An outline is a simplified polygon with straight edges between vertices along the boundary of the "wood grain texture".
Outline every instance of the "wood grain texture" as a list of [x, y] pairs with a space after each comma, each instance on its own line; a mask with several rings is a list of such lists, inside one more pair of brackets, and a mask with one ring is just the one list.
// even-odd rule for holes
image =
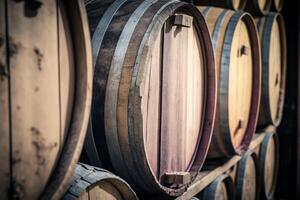
[[68, 134], [65, 140], [69, 142], [65, 142], [60, 156], [49, 180], [46, 188], [43, 193], [42, 199], [48, 199], [50, 196], [54, 198], [59, 198], [67, 188], [77, 162], [81, 153], [87, 129], [91, 105], [92, 89], [92, 72], [93, 74], [92, 63], [91, 46], [86, 13], [84, 5], [81, 0], [71, 2], [67, 1], [62, 1], [67, 13], [69, 25], [72, 37], [75, 68], [76, 72], [75, 74], [76, 84], [74, 89], [75, 91], [74, 101], [71, 121], [68, 130]]
[[[98, 18], [98, 23], [93, 22], [89, 24], [98, 26], [102, 24], [106, 31], [102, 40], [94, 33], [92, 41], [103, 41], [94, 45], [100, 47], [95, 64], [94, 97], [92, 116], [93, 120], [93, 134], [98, 153], [105, 166], [111, 165], [114, 171], [125, 179], [136, 189], [144, 194], [158, 194], [176, 196], [183, 192], [188, 184], [164, 184], [164, 173], [178, 173], [192, 172], [191, 178], [192, 180], [203, 164], [211, 134], [214, 115], [215, 101], [215, 71], [212, 58], [213, 54], [208, 31], [202, 16], [192, 5], [176, 1], [166, 1], [148, 0], [146, 1], [116, 1], [120, 5], [110, 4], [101, 16], [106, 18]], [[185, 47], [190, 49], [186, 52], [178, 49], [171, 48], [172, 46]], [[177, 124], [177, 130], [172, 131], [170, 124]], [[101, 151], [101, 145], [105, 145], [107, 149], [106, 153]], [[180, 15], [184, 19], [188, 19], [187, 23], [179, 20]], [[174, 141], [174, 133], [179, 137]], [[103, 137], [106, 142], [100, 142]], [[167, 25], [169, 31], [165, 32]], [[90, 20], [96, 20], [93, 16]], [[92, 8], [92, 3], [88, 6]]]
[[10, 65], [11, 105], [11, 133], [12, 141], [11, 145], [12, 157], [12, 168], [13, 192], [16, 198], [33, 199], [37, 199], [41, 193], [45, 186], [51, 173], [58, 155], [60, 144], [60, 114], [59, 83], [58, 46], [57, 3], [54, 1], [48, 1], [44, 3], [35, 17], [29, 17], [24, 14], [24, 2], [19, 3], [12, 1], [8, 1], [7, 8], [9, 25], [8, 30], [10, 39], [9, 43], [10, 55], [9, 61]]
[[263, 128], [270, 124], [277, 126], [281, 123], [283, 108], [285, 92], [286, 78], [286, 39], [285, 28], [283, 19], [281, 15], [276, 13], [270, 13], [269, 15], [263, 18], [257, 19], [257, 24], [258, 30], [260, 34], [262, 53], [262, 67], [263, 71], [262, 80], [262, 95], [259, 118], [258, 121], [258, 128]]
[[173, 20], [169, 19], [164, 26], [163, 62], [162, 69], [162, 93], [161, 124], [161, 146], [160, 169], [160, 174], [162, 175], [167, 172], [185, 171], [189, 168], [195, 152], [201, 133], [200, 131], [202, 119], [202, 108], [205, 95], [204, 86], [204, 74], [203, 57], [199, 39], [195, 27], [187, 28], [173, 25]]
[[0, 191], [3, 199], [8, 199], [8, 192], [10, 184], [10, 178], [11, 173], [10, 164], [10, 121], [10, 109], [9, 111], [10, 106], [9, 97], [10, 91], [9, 86], [10, 88], [9, 81], [9, 70], [7, 60], [8, 62], [7, 55], [7, 30], [6, 5], [6, 1], [1, 1], [0, 4], [0, 114], [0, 144], [1, 148], [0, 155], [0, 159], [2, 163], [0, 167], [0, 174], [1, 180]]
[[236, 181], [236, 199], [241, 200], [239, 199], [248, 200], [254, 200], [258, 199], [258, 183], [259, 185], [258, 179], [259, 181], [258, 174], [258, 167], [257, 158], [255, 154], [251, 152], [247, 152], [238, 164], [237, 174]]
[[64, 195], [62, 199], [67, 200], [75, 199], [86, 200], [96, 200], [100, 199], [117, 200], [123, 200], [128, 199], [133, 200], [138, 198], [131, 188], [125, 181], [109, 172], [103, 169], [98, 168], [83, 164], [79, 163], [76, 167], [75, 172], [72, 178], [72, 180], [67, 191]]
[[243, 153], [248, 147], [253, 134], [256, 128], [258, 113], [258, 107], [260, 99], [261, 69], [260, 60], [260, 53], [258, 37], [253, 20], [250, 16], [237, 13], [227, 10], [210, 7], [197, 7], [204, 13], [212, 37], [218, 75], [218, 91], [217, 111], [213, 137], [208, 156], [211, 159], [224, 157]]
[[[222, 163], [218, 163], [218, 165], [212, 166], [208, 169], [206, 169], [207, 166], [199, 173], [197, 177], [184, 194], [177, 198], [175, 199], [178, 200], [182, 200], [189, 199], [198, 194], [202, 191], [210, 184], [219, 177], [225, 173], [225, 174], [229, 174], [235, 181], [236, 179], [236, 175], [237, 167], [237, 163], [243, 158], [240, 156], [234, 156], [230, 159]], [[266, 134], [265, 133], [261, 133], [259, 134], [255, 134], [251, 143], [248, 151], [253, 151], [258, 147], [260, 146], [264, 139]], [[233, 169], [233, 167], [236, 168], [236, 169]], [[231, 175], [234, 174], [234, 176]]]
[[251, 96], [253, 88], [252, 87], [253, 75], [252, 68], [253, 66], [251, 49], [248, 55], [242, 54], [242, 48], [251, 48], [250, 40], [245, 22], [241, 21], [241, 22], [237, 24], [236, 30], [233, 35], [236, 39], [232, 44], [230, 56], [231, 60], [230, 60], [229, 83], [228, 99], [229, 127], [234, 148], [238, 148], [241, 144], [244, 137], [249, 119], [249, 115], [251, 107]]
[[74, 53], [73, 51], [74, 47], [72, 43], [72, 37], [69, 26], [67, 14], [65, 11], [65, 7], [61, 3], [60, 6], [58, 16], [58, 35], [59, 39], [58, 43], [59, 47], [58, 46], [59, 58], [59, 80], [60, 102], [60, 106], [61, 131], [61, 136], [60, 140], [63, 144], [68, 133], [68, 129], [70, 124], [71, 119], [75, 93], [75, 72]]
[[[82, 1], [73, 1], [70, 6], [67, 1], [25, 2], [7, 1], [3, 12], [7, 14], [5, 44], [8, 51], [6, 57], [8, 70], [1, 70], [1, 81], [4, 71], [9, 79], [9, 104], [5, 103], [1, 104], [7, 107], [0, 112], [1, 118], [1, 137], [9, 135], [11, 141], [0, 140], [5, 142], [9, 149], [3, 149], [9, 156], [8, 164], [11, 171], [0, 177], [2, 182], [9, 175], [11, 182], [4, 185], [11, 189], [4, 191], [2, 196], [11, 199], [47, 199], [51, 198], [58, 199], [62, 194], [70, 179], [80, 155], [85, 135], [90, 111], [92, 80], [92, 68], [88, 28]], [[8, 116], [11, 124], [8, 129], [5, 124]], [[3, 95], [1, 82], [1, 98], [6, 99]], [[10, 111], [10, 116], [7, 115], [6, 110]], [[1, 48], [1, 63], [3, 57]]]
[[234, 199], [235, 197], [235, 189], [233, 181], [231, 177], [227, 175], [221, 175], [213, 182], [202, 192], [201, 199], [214, 200], [220, 200], [218, 199], [227, 200]]
[[261, 198], [268, 199], [273, 199], [277, 180], [278, 171], [279, 157], [279, 153], [278, 138], [276, 133], [274, 132], [269, 132], [271, 133], [266, 133], [265, 137], [261, 145], [260, 144], [259, 159], [260, 180], [261, 192]]

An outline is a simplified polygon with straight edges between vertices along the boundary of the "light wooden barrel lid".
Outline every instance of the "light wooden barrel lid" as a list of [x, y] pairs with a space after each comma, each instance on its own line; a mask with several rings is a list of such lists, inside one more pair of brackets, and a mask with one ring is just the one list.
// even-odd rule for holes
[[215, 56], [218, 73], [218, 86], [219, 90], [218, 95], [217, 110], [215, 126], [209, 153], [209, 158], [216, 157], [229, 156], [235, 154], [241, 154], [247, 149], [256, 127], [261, 90], [261, 70], [259, 41], [255, 24], [251, 16], [246, 13], [240, 13], [227, 10], [210, 7], [199, 7], [206, 19], [213, 42]]
[[255, 153], [248, 151], [239, 162], [238, 165], [236, 180], [236, 198], [239, 200], [253, 200], [257, 199], [258, 193], [258, 179], [259, 181], [258, 173], [257, 158], [255, 154]]
[[261, 197], [264, 198], [269, 199], [273, 199], [276, 185], [278, 171], [279, 157], [279, 149], [278, 138], [276, 133], [267, 133], [261, 145], [260, 150], [259, 157], [260, 179], [261, 189], [262, 187], [261, 193]]
[[260, 109], [260, 114], [258, 124], [259, 127], [267, 126], [270, 123], [276, 126], [280, 124], [282, 117], [283, 108], [285, 92], [286, 78], [286, 64], [287, 60], [286, 37], [284, 21], [281, 15], [277, 13], [270, 13], [269, 15], [263, 18], [259, 18], [257, 22], [258, 30], [261, 36], [262, 58], [263, 75], [262, 76], [262, 97]]
[[[186, 14], [175, 14], [165, 22], [151, 50], [147, 56], [149, 58], [146, 64], [147, 71], [141, 85], [142, 85], [141, 104], [144, 137], [144, 141], [147, 154], [152, 170], [159, 178], [168, 172], [180, 172], [188, 170], [193, 162], [195, 153], [198, 147], [202, 132], [203, 114], [206, 97], [206, 84], [204, 56], [201, 42], [193, 21], [193, 17]], [[190, 24], [186, 27], [176, 23], [182, 16], [186, 20], [190, 20]]]

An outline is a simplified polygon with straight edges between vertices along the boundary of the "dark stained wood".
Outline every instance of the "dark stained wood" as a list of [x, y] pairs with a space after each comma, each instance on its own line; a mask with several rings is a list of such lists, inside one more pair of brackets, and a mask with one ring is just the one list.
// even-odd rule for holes
[[201, 199], [210, 200], [220, 200], [218, 199], [226, 200], [230, 200], [235, 198], [235, 188], [234, 183], [231, 177], [227, 175], [221, 175], [213, 182], [202, 192]]
[[233, 10], [240, 11], [244, 10], [244, 9], [246, 5], [247, 0], [193, 0], [193, 1], [195, 5], [208, 6], [214, 6], [222, 8], [232, 9]]
[[187, 172], [179, 172], [175, 173], [166, 173], [164, 178], [165, 183], [168, 184], [186, 184], [190, 183], [191, 179], [190, 174]]
[[257, 19], [257, 25], [260, 36], [261, 41], [262, 55], [262, 94], [258, 124], [258, 129], [264, 128], [270, 124], [277, 126], [280, 124], [282, 118], [285, 95], [286, 78], [287, 58], [286, 36], [285, 29], [284, 21], [281, 15], [277, 13], [271, 13], [265, 17]]
[[[215, 73], [212, 47], [210, 42], [208, 30], [202, 17], [198, 10], [191, 5], [182, 2], [162, 0], [132, 1], [119, 1], [113, 2], [105, 9], [98, 19], [94, 18], [93, 2], [87, 5], [88, 9], [92, 14], [90, 20], [91, 29], [94, 30], [93, 41], [94, 60], [96, 55], [94, 82], [94, 97], [92, 113], [92, 130], [96, 148], [91, 152], [86, 148], [88, 153], [98, 152], [99, 158], [104, 167], [111, 166], [114, 172], [126, 180], [138, 191], [144, 194], [166, 194], [172, 196], [177, 196], [183, 192], [188, 185], [186, 180], [182, 181], [183, 184], [165, 184], [164, 178], [166, 173], [189, 172], [192, 180], [203, 164], [211, 134], [214, 116], [215, 100]], [[167, 64], [174, 58], [174, 69]], [[184, 45], [180, 48], [172, 49], [172, 45]], [[173, 125], [179, 126], [177, 130], [171, 131]], [[178, 74], [175, 76], [168, 76], [168, 73]], [[95, 1], [99, 8], [101, 1]], [[171, 105], [177, 105], [171, 109], [167, 107]], [[185, 47], [189, 51], [182, 51]], [[178, 94], [172, 99], [173, 94]], [[189, 138], [187, 134], [194, 136]]]
[[219, 87], [216, 118], [213, 137], [208, 155], [209, 159], [228, 157], [237, 154], [241, 154], [246, 151], [249, 145], [256, 128], [260, 98], [261, 82], [261, 71], [260, 57], [259, 41], [254, 22], [250, 15], [232, 11], [210, 7], [198, 7], [204, 14], [212, 37], [218, 73], [218, 89]]

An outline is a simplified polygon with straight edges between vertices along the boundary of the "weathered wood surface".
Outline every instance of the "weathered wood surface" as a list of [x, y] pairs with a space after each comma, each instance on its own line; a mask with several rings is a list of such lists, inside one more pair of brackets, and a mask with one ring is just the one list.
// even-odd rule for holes
[[67, 191], [64, 195], [62, 199], [67, 200], [73, 200], [77, 199], [84, 200], [99, 200], [103, 199], [112, 200], [132, 200], [137, 199], [136, 195], [129, 185], [122, 179], [103, 169], [98, 168], [83, 164], [79, 163], [77, 165], [69, 187]]
[[[90, 46], [87, 19], [84, 15], [84, 4], [80, 1], [74, 1], [70, 7], [68, 1], [23, 2], [25, 1], [4, 1], [0, 3], [1, 14], [0, 25], [0, 77], [1, 81], [0, 88], [0, 133], [1, 150], [0, 157], [4, 164], [0, 166], [1, 184], [0, 189], [3, 197], [15, 199], [37, 199], [51, 191], [51, 197], [57, 198], [61, 195], [71, 176], [75, 164], [78, 160], [85, 136], [91, 101], [92, 75]], [[59, 178], [52, 178], [59, 174]]]
[[[95, 62], [94, 89], [94, 97], [92, 113], [92, 137], [88, 137], [89, 143], [95, 143], [95, 148], [86, 147], [88, 157], [99, 160], [92, 165], [102, 163], [104, 167], [110, 168], [127, 181], [136, 189], [144, 194], [165, 194], [173, 196], [177, 196], [183, 192], [188, 185], [188, 179], [193, 180], [203, 164], [212, 131], [216, 100], [216, 81], [212, 46], [209, 37], [209, 33], [203, 17], [197, 9], [191, 5], [183, 2], [162, 0], [130, 1], [121, 0], [113, 2], [103, 1], [95, 1], [87, 4], [87, 8], [92, 32], [93, 52]], [[101, 10], [101, 5], [107, 8]], [[176, 183], [169, 183], [173, 179]]]
[[61, 1], [61, 9], [65, 8], [66, 15], [68, 19], [69, 26], [72, 37], [72, 42], [74, 57], [74, 64], [73, 68], [75, 69], [74, 83], [74, 96], [71, 120], [66, 130], [68, 135], [65, 136], [65, 142], [55, 168], [48, 182], [46, 189], [44, 190], [42, 198], [47, 200], [49, 197], [56, 198], [60, 198], [67, 188], [72, 175], [81, 153], [87, 129], [90, 112], [92, 96], [92, 78], [93, 73], [92, 64], [92, 58], [91, 49], [90, 34], [88, 26], [88, 21], [84, 4], [81, 0], [77, 0], [75, 1]]
[[10, 108], [9, 95], [9, 72], [7, 54], [8, 54], [7, 49], [7, 40], [8, 38], [6, 33], [7, 31], [6, 5], [6, 1], [1, 0], [0, 5], [0, 114], [0, 144], [1, 148], [0, 155], [1, 164], [0, 169], [1, 184], [0, 185], [0, 194], [2, 194], [3, 199], [8, 199], [8, 194], [7, 192], [11, 183], [10, 176], [11, 172], [10, 163], [11, 162], [10, 157], [10, 113], [9, 106]]

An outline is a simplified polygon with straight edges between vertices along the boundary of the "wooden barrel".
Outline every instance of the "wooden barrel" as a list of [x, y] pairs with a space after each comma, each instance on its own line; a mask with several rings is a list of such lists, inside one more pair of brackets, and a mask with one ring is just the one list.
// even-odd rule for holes
[[235, 12], [211, 7], [199, 7], [206, 19], [212, 38], [216, 61], [218, 81], [218, 90], [217, 110], [213, 136], [208, 155], [209, 158], [214, 158], [229, 157], [235, 154], [242, 154], [248, 147], [256, 128], [260, 97], [261, 75], [260, 52], [258, 37], [254, 21], [250, 15], [246, 13]]
[[64, 195], [62, 199], [65, 200], [73, 200], [77, 199], [82, 200], [94, 199], [113, 200], [133, 200], [138, 198], [135, 193], [131, 188], [124, 180], [105, 170], [87, 165], [86, 164], [78, 163], [75, 170], [72, 180], [69, 187], [67, 191]]
[[279, 147], [277, 134], [273, 133], [267, 133], [260, 147], [259, 160], [259, 168], [261, 192], [261, 198], [264, 199], [270, 199], [268, 200], [274, 199], [274, 195], [276, 184], [278, 171], [279, 159]]
[[272, 10], [277, 11], [275, 12], [280, 12], [282, 10], [284, 2], [284, 0], [274, 0], [273, 3]]
[[195, 177], [201, 167], [206, 156], [212, 132], [216, 101], [216, 78], [213, 51], [208, 29], [201, 14], [193, 5], [175, 0], [148, 0], [142, 1], [120, 0], [112, 2], [100, 0], [86, 3], [93, 43], [93, 52], [95, 63], [93, 107], [91, 119], [92, 127], [93, 141], [94, 145], [87, 147], [89, 156], [100, 160], [94, 164], [101, 163], [105, 166], [112, 166], [114, 172], [129, 182], [132, 186], [143, 194], [164, 194], [176, 196], [184, 192], [188, 185]]
[[245, 10], [253, 15], [258, 16], [267, 15], [269, 12], [271, 8], [272, 2], [274, 0], [247, 0], [246, 6]]
[[257, 19], [257, 25], [261, 40], [262, 56], [262, 95], [261, 99], [260, 112], [258, 122], [258, 127], [263, 128], [271, 124], [278, 126], [280, 123], [282, 118], [285, 94], [286, 76], [287, 49], [286, 44], [286, 38], [285, 27], [283, 18], [280, 14], [276, 13], [271, 13], [267, 16], [262, 18]]
[[238, 11], [243, 11], [246, 5], [247, 0], [193, 0], [193, 1], [195, 5], [206, 6], [213, 6], [217, 7], [230, 9]]
[[0, 194], [5, 199], [38, 199], [44, 190], [43, 196], [47, 199], [51, 198], [58, 199], [68, 183], [81, 152], [87, 128], [91, 102], [92, 74], [92, 60], [88, 26], [84, 5], [80, 0], [74, 1], [35, 1], [31, 2], [23, 1], [4, 1], [0, 2], [1, 15], [0, 26], [0, 72], [0, 130], [1, 134], [0, 143], [1, 148], [0, 157], [2, 163], [0, 167]]
[[228, 200], [235, 199], [235, 190], [233, 181], [231, 177], [225, 174], [220, 176], [215, 180], [206, 188], [204, 190], [202, 193], [201, 199], [208, 200], [220, 200], [220, 199], [224, 200]]
[[239, 200], [256, 200], [258, 196], [258, 183], [259, 178], [258, 173], [259, 173], [257, 165], [257, 157], [255, 153], [251, 152], [247, 152], [239, 162], [238, 165], [236, 177], [236, 199]]

